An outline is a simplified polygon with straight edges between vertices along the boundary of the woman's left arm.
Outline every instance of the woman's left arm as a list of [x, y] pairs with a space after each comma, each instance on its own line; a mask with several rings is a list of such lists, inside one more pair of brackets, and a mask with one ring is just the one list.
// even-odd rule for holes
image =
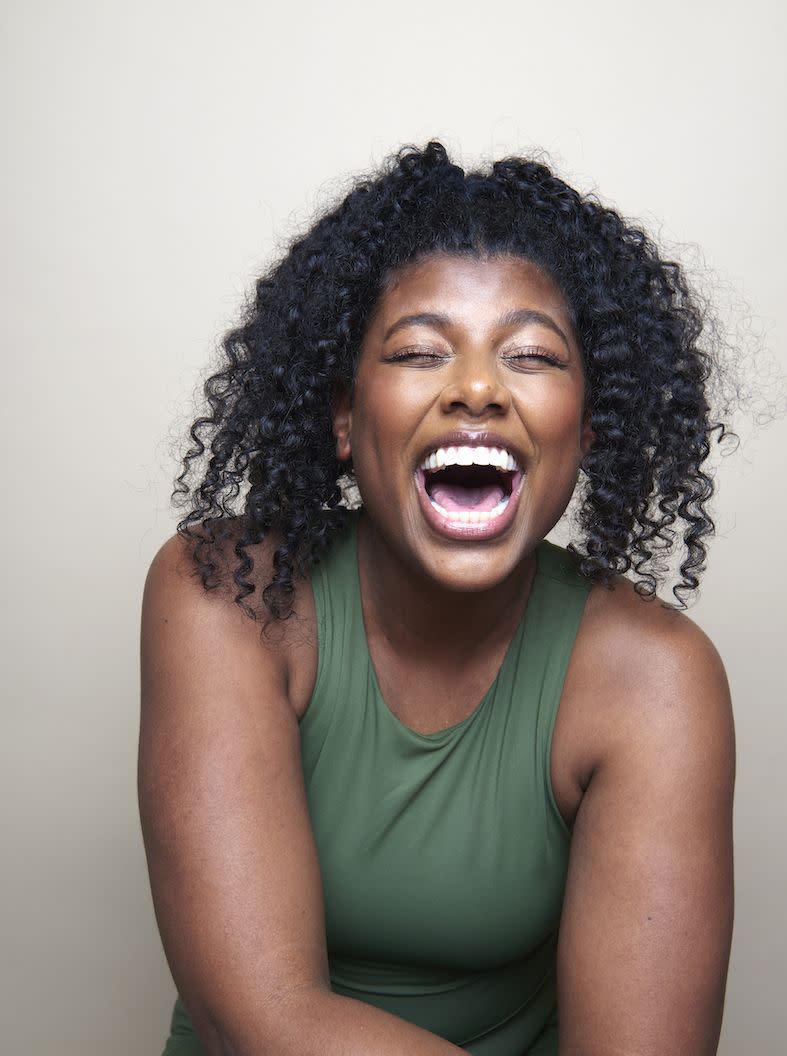
[[733, 914], [732, 800], [734, 779], [734, 736], [728, 685], [719, 655], [705, 635], [690, 620], [673, 613], [625, 630], [624, 641], [600, 654], [609, 671], [601, 678], [607, 697], [597, 705], [605, 736], [575, 820], [558, 955], [559, 1056], [709, 1056], [716, 1053], [722, 1016]]

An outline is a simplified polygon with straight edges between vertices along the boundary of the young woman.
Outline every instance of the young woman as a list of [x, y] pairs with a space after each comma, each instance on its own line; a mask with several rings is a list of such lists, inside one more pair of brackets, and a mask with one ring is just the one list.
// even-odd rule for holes
[[[179, 993], [166, 1056], [445, 1056], [463, 1051], [482, 1056], [703, 1056], [717, 1051], [732, 920], [731, 808], [734, 756], [730, 703], [723, 668], [709, 640], [679, 609], [704, 567], [711, 482], [701, 468], [720, 426], [710, 420], [704, 389], [712, 362], [702, 343], [702, 315], [677, 265], [661, 259], [647, 235], [534, 162], [513, 158], [467, 174], [434, 143], [402, 152], [321, 219], [259, 283], [242, 325], [225, 339], [226, 365], [207, 383], [208, 413], [195, 424], [180, 487], [191, 508], [150, 569], [144, 600], [140, 802], [157, 919]], [[578, 538], [568, 551], [545, 542], [579, 482]], [[671, 549], [681, 552], [673, 606], [655, 597]], [[357, 484], [362, 507], [346, 508], [346, 474]]]

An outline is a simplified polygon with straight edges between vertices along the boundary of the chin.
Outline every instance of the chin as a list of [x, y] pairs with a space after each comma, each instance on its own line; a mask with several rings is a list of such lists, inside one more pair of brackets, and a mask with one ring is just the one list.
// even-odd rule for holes
[[516, 553], [500, 554], [500, 547], [496, 547], [497, 553], [491, 552], [491, 545], [483, 546], [463, 544], [464, 552], [457, 552], [458, 547], [443, 548], [443, 553], [424, 554], [420, 562], [422, 570], [430, 580], [444, 589], [461, 594], [481, 593], [494, 589], [519, 573], [536, 546], [516, 546]]

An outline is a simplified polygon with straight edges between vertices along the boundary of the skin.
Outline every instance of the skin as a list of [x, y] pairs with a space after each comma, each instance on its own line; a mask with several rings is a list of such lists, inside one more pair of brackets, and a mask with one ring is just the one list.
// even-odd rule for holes
[[[493, 679], [531, 589], [534, 548], [559, 517], [573, 490], [581, 458], [593, 439], [588, 423], [581, 356], [560, 291], [532, 265], [514, 258], [477, 259], [434, 257], [401, 273], [386, 291], [366, 331], [353, 392], [340, 394], [334, 405], [338, 457], [352, 460], [366, 506], [359, 537], [362, 602], [370, 650], [385, 701], [400, 720], [424, 733], [452, 724], [471, 712]], [[330, 993], [320, 878], [301, 774], [298, 721], [308, 706], [316, 671], [314, 608], [309, 582], [297, 584], [294, 618], [264, 637], [227, 597], [202, 591], [180, 538], [167, 542], [150, 567], [143, 608], [140, 802], [155, 908], [173, 975], [211, 1054], [445, 1056], [462, 1050], [384, 1012]], [[556, 801], [573, 834], [558, 957], [560, 1056], [702, 1056], [716, 1051], [732, 920], [731, 810], [734, 749], [728, 688], [721, 663], [709, 640], [688, 618], [638, 596], [625, 580], [591, 590], [570, 661], [552, 743], [551, 776]], [[426, 446], [451, 429], [495, 431], [507, 439], [526, 471], [515, 520], [499, 537], [479, 543], [440, 536], [420, 512], [414, 472]], [[540, 311], [552, 323], [500, 324], [519, 309]], [[259, 587], [265, 583], [272, 544], [265, 542], [255, 555]], [[390, 329], [404, 317], [427, 313], [435, 319]]]

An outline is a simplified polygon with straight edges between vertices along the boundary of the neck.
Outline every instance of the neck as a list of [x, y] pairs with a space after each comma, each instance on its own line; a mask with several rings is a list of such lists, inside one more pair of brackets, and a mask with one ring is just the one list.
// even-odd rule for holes
[[444, 588], [400, 559], [364, 515], [358, 527], [359, 573], [367, 627], [381, 632], [393, 649], [401, 654], [415, 654], [439, 649], [444, 657], [453, 655], [461, 656], [487, 642], [510, 639], [520, 621], [531, 590], [536, 568], [535, 553], [530, 553], [507, 579], [487, 590], [463, 593]]

